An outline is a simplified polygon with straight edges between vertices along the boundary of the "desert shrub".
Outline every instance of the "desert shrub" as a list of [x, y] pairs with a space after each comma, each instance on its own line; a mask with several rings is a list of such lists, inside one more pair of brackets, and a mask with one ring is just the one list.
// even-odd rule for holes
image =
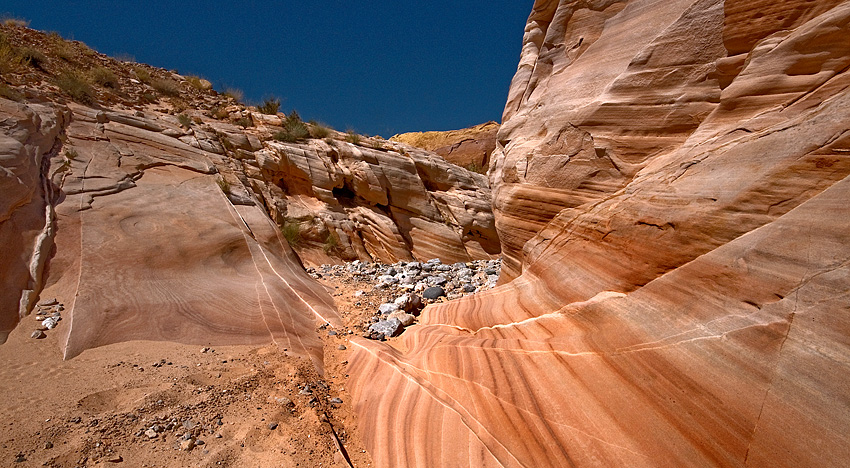
[[194, 75], [186, 76], [186, 80], [189, 85], [193, 88], [200, 91], [204, 91], [208, 89], [208, 83], [205, 83], [206, 80]]
[[21, 18], [14, 17], [8, 16], [4, 16], [2, 19], [4, 25], [12, 27], [28, 27], [31, 21]]
[[310, 133], [306, 125], [298, 117], [296, 112], [294, 118], [291, 113], [285, 122], [282, 130], [274, 134], [273, 138], [279, 141], [290, 142], [295, 142], [306, 139], [310, 137]]
[[107, 88], [117, 89], [119, 85], [118, 79], [114, 72], [104, 67], [97, 67], [92, 69], [90, 73], [92, 80], [96, 83]]
[[468, 171], [483, 174], [487, 172], [487, 168], [485, 167], [480, 166], [477, 162], [472, 162], [466, 166], [465, 167]]
[[335, 232], [329, 232], [329, 233], [323, 245], [323, 250], [325, 254], [329, 255], [338, 251], [339, 249], [339, 240]]
[[284, 237], [287, 241], [291, 247], [295, 248], [301, 244], [302, 240], [300, 224], [296, 220], [287, 219], [281, 226], [281, 232]]
[[320, 139], [328, 137], [330, 134], [331, 130], [326, 126], [321, 123], [314, 120], [311, 120], [309, 124], [309, 132], [312, 138]]
[[139, 67], [134, 68], [134, 72], [139, 81], [146, 84], [150, 84], [152, 82], [152, 78], [148, 70]]
[[143, 102], [148, 103], [154, 103], [158, 100], [155, 94], [148, 92], [146, 92], [142, 94], [141, 98]]
[[179, 84], [175, 80], [169, 79], [160, 79], [151, 81], [151, 85], [158, 93], [168, 96], [178, 96], [180, 93], [180, 88]]
[[9, 43], [5, 35], [0, 32], [0, 74], [7, 73], [17, 69], [26, 63], [18, 52], [16, 48]]
[[0, 97], [14, 101], [21, 102], [25, 97], [4, 83], [0, 82]]
[[216, 182], [219, 187], [225, 195], [229, 194], [231, 186], [228, 180], [222, 176], [216, 180]]
[[248, 117], [240, 117], [234, 122], [238, 125], [244, 128], [252, 127], [253, 125], [253, 121]]
[[215, 107], [211, 112], [211, 116], [216, 119], [220, 120], [225, 119], [229, 116], [229, 114], [224, 107]]
[[98, 53], [84, 43], [80, 42], [78, 42], [80, 46], [81, 52], [85, 55], [91, 57], [97, 57]]
[[360, 137], [357, 133], [352, 130], [348, 130], [345, 138], [347, 142], [357, 145], [361, 144], [360, 143]]
[[280, 105], [280, 99], [272, 97], [271, 98], [265, 99], [263, 103], [257, 106], [259, 112], [269, 115], [276, 115], [279, 109]]
[[73, 47], [63, 38], [56, 32], [55, 31], [48, 33], [49, 41], [50, 39], [52, 52], [56, 57], [66, 61], [71, 61], [74, 55]]
[[236, 88], [227, 88], [223, 91], [223, 95], [232, 99], [240, 103], [244, 97], [244, 93], [240, 90]]
[[24, 63], [29, 65], [35, 68], [41, 69], [43, 65], [47, 62], [47, 57], [40, 51], [36, 49], [29, 47], [25, 47], [19, 50], [19, 54], [23, 60]]
[[95, 102], [95, 94], [90, 84], [82, 74], [68, 71], [61, 74], [56, 80], [56, 84], [62, 91], [70, 96], [73, 100], [83, 104], [91, 104]]
[[179, 123], [183, 126], [187, 128], [191, 126], [192, 122], [191, 118], [185, 114], [179, 114], [177, 118]]
[[136, 58], [132, 55], [128, 53], [118, 53], [120, 54], [116, 54], [113, 58], [116, 60], [123, 62], [128, 62], [132, 63], [136, 62]]
[[326, 143], [331, 146], [336, 146], [336, 141], [332, 138], [329, 137], [324, 139], [325, 143]]
[[70, 149], [66, 149], [65, 154], [66, 159], [70, 160], [74, 160], [75, 159], [79, 156], [78, 152], [74, 149], [72, 148], [68, 148]]

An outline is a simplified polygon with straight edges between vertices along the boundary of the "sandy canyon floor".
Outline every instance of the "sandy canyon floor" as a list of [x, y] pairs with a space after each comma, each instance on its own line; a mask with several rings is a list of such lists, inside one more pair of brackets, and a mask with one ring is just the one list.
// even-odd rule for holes
[[[78, 357], [64, 362], [54, 333], [42, 340], [29, 338], [36, 324], [32, 317], [25, 318], [0, 348], [0, 389], [4, 403], [0, 407], [0, 466], [96, 467], [105, 466], [164, 467], [367, 467], [373, 465], [358, 433], [345, 383], [349, 337], [362, 333], [375, 308], [390, 297], [390, 291], [372, 290], [372, 284], [349, 278], [320, 280], [333, 294], [346, 325], [332, 334], [329, 329], [318, 330], [324, 341], [325, 375], [321, 377], [309, 360], [290, 355], [280, 346], [201, 346], [161, 342], [126, 342], [85, 351]], [[358, 290], [369, 291], [358, 298], [353, 294]]]

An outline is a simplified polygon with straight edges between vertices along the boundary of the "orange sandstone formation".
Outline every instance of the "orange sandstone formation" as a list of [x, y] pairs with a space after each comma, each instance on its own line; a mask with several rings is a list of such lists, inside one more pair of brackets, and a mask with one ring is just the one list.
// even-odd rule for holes
[[416, 132], [406, 133], [393, 136], [390, 140], [407, 144], [435, 152], [453, 164], [463, 167], [477, 168], [484, 173], [489, 166], [490, 157], [496, 146], [496, 136], [500, 126], [494, 122], [489, 122], [460, 130]]
[[371, 454], [379, 466], [669, 466], [840, 467], [850, 461], [850, 309], [846, 306], [850, 289], [850, 127], [850, 1], [743, 2], [723, 1], [562, 1], [535, 1], [491, 169], [497, 223], [505, 257], [504, 279], [517, 278], [495, 290], [425, 310], [419, 326], [405, 332], [401, 347], [360, 340], [351, 359], [357, 407]]

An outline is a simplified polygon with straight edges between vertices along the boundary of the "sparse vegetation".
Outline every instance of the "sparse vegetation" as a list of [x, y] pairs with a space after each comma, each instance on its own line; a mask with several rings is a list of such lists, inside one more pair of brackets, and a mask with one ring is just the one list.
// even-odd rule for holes
[[74, 160], [75, 159], [79, 156], [78, 152], [74, 149], [73, 148], [69, 148], [67, 149], [66, 149], [64, 154], [66, 159], [70, 160]]
[[145, 69], [141, 67], [135, 67], [134, 72], [139, 81], [143, 83], [148, 84], [152, 83], [152, 78], [149, 72]]
[[185, 114], [179, 114], [177, 117], [179, 123], [184, 127], [188, 128], [190, 127], [192, 123], [192, 119], [188, 116]]
[[272, 97], [265, 99], [263, 103], [257, 106], [259, 112], [264, 114], [271, 115], [277, 115], [280, 105], [280, 99]]
[[157, 101], [157, 98], [155, 94], [148, 92], [144, 92], [141, 97], [143, 102], [148, 103], [153, 103]]
[[253, 121], [248, 117], [240, 117], [234, 122], [238, 125], [244, 128], [252, 127], [253, 125]]
[[56, 57], [65, 61], [71, 61], [74, 56], [74, 50], [70, 43], [63, 38], [56, 31], [48, 33], [48, 39], [50, 40], [52, 52]]
[[477, 162], [472, 162], [466, 166], [465, 167], [468, 171], [475, 172], [480, 174], [484, 174], [487, 172], [487, 168], [485, 167], [480, 166]]
[[301, 119], [297, 112], [293, 110], [287, 118], [283, 130], [280, 131], [274, 134], [273, 138], [279, 141], [288, 142], [295, 142], [309, 138], [311, 137], [310, 132], [307, 127]]
[[90, 84], [83, 75], [72, 71], [66, 71], [57, 78], [55, 83], [62, 91], [70, 96], [73, 100], [83, 104], [91, 104], [95, 102], [95, 94]]
[[124, 62], [135, 63], [136, 61], [135, 57], [133, 55], [126, 53], [120, 53], [116, 55], [113, 58], [119, 61]]
[[31, 21], [24, 19], [15, 17], [7, 16], [2, 17], [3, 25], [13, 27], [28, 27]]
[[4, 83], [0, 82], [0, 97], [14, 101], [21, 102], [25, 97]]
[[6, 36], [0, 33], [0, 74], [4, 74], [16, 70], [25, 64], [26, 62], [17, 49], [10, 44], [7, 39]]
[[189, 75], [185, 77], [188, 84], [193, 88], [200, 91], [208, 90], [208, 82], [200, 77], [192, 75]]
[[335, 232], [331, 231], [328, 235], [323, 245], [323, 251], [328, 255], [335, 253], [339, 250], [339, 240]]
[[180, 88], [179, 84], [175, 80], [169, 79], [160, 79], [151, 81], [151, 86], [159, 93], [166, 96], [178, 96], [180, 93]]
[[336, 141], [332, 138], [329, 137], [324, 139], [325, 143], [326, 143], [331, 146], [336, 146]]
[[311, 120], [309, 123], [309, 132], [312, 138], [320, 139], [329, 137], [331, 132], [330, 128], [315, 120]]
[[229, 114], [228, 113], [224, 107], [215, 107], [211, 112], [211, 116], [216, 119], [221, 120], [228, 118]]
[[222, 191], [225, 195], [229, 194], [231, 186], [229, 182], [224, 176], [222, 176], [216, 180], [217, 184]]
[[117, 77], [113, 71], [104, 67], [95, 67], [90, 73], [92, 80], [96, 83], [106, 88], [117, 89], [119, 86], [119, 82]]
[[235, 88], [226, 88], [222, 93], [223, 95], [232, 99], [240, 103], [244, 97], [244, 93], [240, 90]]
[[355, 145], [359, 145], [360, 143], [360, 136], [353, 130], [349, 129], [346, 134], [346, 138], [345, 136], [346, 141]]
[[282, 234], [292, 248], [298, 247], [302, 241], [300, 225], [298, 221], [290, 219], [286, 219], [282, 225], [280, 229]]
[[35, 68], [42, 69], [43, 65], [47, 62], [47, 57], [40, 51], [36, 49], [29, 47], [25, 47], [20, 49], [19, 53], [24, 63]]

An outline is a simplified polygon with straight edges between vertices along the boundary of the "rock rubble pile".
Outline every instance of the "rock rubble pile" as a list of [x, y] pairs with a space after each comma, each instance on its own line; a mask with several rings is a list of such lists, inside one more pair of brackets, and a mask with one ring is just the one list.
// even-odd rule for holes
[[359, 290], [354, 293], [355, 297], [360, 297], [373, 293], [379, 293], [389, 299], [377, 307], [365, 326], [364, 336], [371, 339], [382, 340], [399, 335], [405, 328], [414, 324], [422, 309], [430, 303], [458, 298], [494, 287], [498, 281], [501, 268], [501, 260], [482, 260], [444, 264], [438, 258], [424, 262], [399, 262], [392, 264], [370, 263], [355, 261], [340, 265], [324, 265], [314, 268], [307, 268], [308, 273], [316, 279], [354, 281], [372, 285], [372, 291]]
[[39, 302], [37, 306], [37, 310], [34, 316], [36, 321], [40, 323], [30, 336], [34, 339], [42, 339], [47, 337], [46, 332], [55, 328], [62, 319], [61, 312], [64, 311], [64, 305], [60, 303], [55, 299], [50, 299]]

